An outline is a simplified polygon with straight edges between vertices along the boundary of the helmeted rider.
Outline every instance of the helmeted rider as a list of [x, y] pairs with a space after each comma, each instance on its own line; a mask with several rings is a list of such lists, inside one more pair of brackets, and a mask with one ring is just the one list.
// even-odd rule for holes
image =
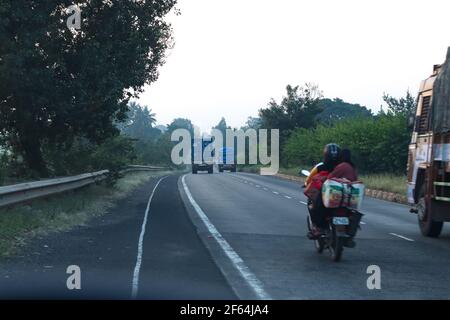
[[[306, 187], [305, 194], [312, 200], [312, 206], [310, 206], [310, 213], [312, 224], [312, 231], [308, 235], [309, 238], [314, 239], [318, 237], [322, 233], [322, 229], [326, 227], [325, 214], [326, 216], [326, 208], [324, 208], [321, 195], [321, 188], [323, 183], [339, 163], [340, 159], [341, 148], [335, 143], [330, 143], [325, 146], [324, 150], [323, 161], [314, 167], [311, 171], [305, 183]], [[314, 194], [313, 198], [310, 194]], [[308, 192], [309, 189], [313, 192]]]

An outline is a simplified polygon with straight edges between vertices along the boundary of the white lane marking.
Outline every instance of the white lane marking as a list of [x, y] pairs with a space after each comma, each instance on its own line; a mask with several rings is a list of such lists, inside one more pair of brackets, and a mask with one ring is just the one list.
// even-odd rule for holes
[[207, 228], [210, 233], [214, 238], [228, 257], [241, 276], [243, 278], [259, 299], [263, 300], [267, 300], [271, 299], [270, 295], [265, 291], [261, 282], [250, 270], [242, 259], [234, 250], [218, 231], [194, 199], [187, 186], [185, 179], [186, 175], [182, 176], [182, 184], [185, 192], [191, 204], [202, 221]]
[[288, 199], [293, 199], [289, 196], [285, 195], [284, 197]]
[[260, 188], [260, 186], [259, 185], [255, 185], [256, 188]]
[[362, 221], [360, 221], [361, 226], [362, 225], [366, 225], [366, 223]]
[[273, 193], [278, 195], [279, 193], [275, 191], [272, 191]]
[[399, 235], [395, 233], [389, 233], [389, 234], [400, 238], [411, 242], [414, 242], [414, 240], [403, 236], [401, 235]]
[[263, 189], [266, 191], [268, 191], [268, 188], [264, 187]]
[[132, 299], [135, 299], [137, 297], [139, 282], [139, 277], [140, 269], [142, 261], [143, 249], [143, 243], [149, 211], [152, 199], [157, 188], [161, 181], [168, 177], [166, 176], [158, 181], [153, 189], [148, 201], [141, 229], [138, 245], [138, 251], [136, 263], [134, 270], [132, 282]]

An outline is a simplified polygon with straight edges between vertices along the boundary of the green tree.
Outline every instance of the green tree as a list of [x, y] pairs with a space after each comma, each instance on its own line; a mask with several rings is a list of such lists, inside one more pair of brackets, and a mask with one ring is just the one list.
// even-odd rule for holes
[[323, 110], [316, 116], [316, 121], [319, 123], [330, 124], [337, 121], [343, 120], [349, 118], [355, 118], [370, 117], [372, 116], [372, 112], [366, 108], [358, 104], [354, 104], [348, 103], [339, 98], [331, 99], [321, 99], [319, 103], [319, 107]]
[[[62, 150], [55, 145], [45, 145], [43, 156], [49, 168], [54, 175], [61, 176], [71, 175], [108, 169], [111, 173], [110, 178], [117, 178], [119, 171], [125, 166], [134, 163], [137, 158], [136, 150], [134, 146], [134, 141], [128, 137], [122, 135], [118, 135], [104, 140], [101, 144], [94, 144], [85, 138], [76, 138], [70, 146]], [[19, 176], [26, 177], [26, 171]]]
[[227, 129], [231, 129], [231, 127], [227, 125], [226, 121], [224, 117], [222, 117], [218, 124], [211, 129], [216, 129], [220, 131], [222, 134], [223, 138], [222, 145], [225, 146], [226, 146], [226, 131]]
[[129, 105], [128, 119], [123, 123], [119, 123], [119, 127], [122, 133], [127, 136], [136, 139], [143, 141], [151, 141], [157, 139], [161, 135], [161, 131], [153, 126], [156, 122], [155, 114], [151, 112], [151, 110], [144, 106], [144, 107], [132, 101]]
[[286, 88], [286, 95], [279, 104], [274, 100], [272, 99], [267, 108], [259, 110], [259, 116], [261, 120], [262, 127], [269, 129], [279, 129], [282, 142], [286, 140], [290, 133], [297, 128], [313, 128], [316, 123], [315, 117], [322, 111], [319, 105], [320, 98], [322, 97], [322, 94], [316, 85], [311, 84], [307, 84], [303, 87], [297, 86], [293, 87], [289, 84]]
[[74, 3], [70, 0], [5, 0], [0, 2], [0, 133], [7, 135], [14, 152], [22, 155], [30, 169], [44, 176], [49, 172], [43, 156], [44, 145], [70, 145], [76, 137], [83, 137], [95, 143], [100, 143], [110, 137], [118, 134], [114, 120], [123, 120], [126, 116], [128, 100], [141, 92], [144, 85], [155, 81], [158, 76], [158, 67], [163, 64], [165, 51], [172, 45], [171, 26], [163, 19], [175, 4], [176, 0], [135, 1], [127, 0], [81, 0], [77, 1], [82, 10], [82, 19], [81, 31], [69, 30], [66, 25], [67, 15], [63, 10]]
[[324, 145], [332, 142], [337, 143], [344, 148], [349, 148], [352, 152], [354, 161], [359, 171], [372, 173], [387, 172], [402, 174], [406, 171], [407, 152], [410, 135], [406, 127], [403, 115], [383, 114], [373, 117], [351, 118], [328, 125], [319, 125], [313, 129], [297, 129], [289, 138], [282, 151], [282, 160], [290, 166], [305, 165], [312, 165], [322, 160], [322, 152]]
[[213, 129], [217, 129], [221, 131], [224, 136], [225, 134], [227, 129], [231, 129], [231, 127], [227, 125], [227, 123], [224, 117], [223, 116], [217, 125], [213, 127]]
[[189, 119], [181, 118], [175, 118], [167, 127], [167, 133], [171, 134], [174, 130], [179, 129], [184, 129], [188, 130], [191, 134], [192, 138], [194, 135], [194, 126], [190, 120]]
[[262, 122], [260, 118], [258, 117], [248, 117], [246, 122], [244, 126], [241, 129], [245, 131], [245, 130], [250, 129], [258, 130], [258, 129], [262, 128]]
[[385, 93], [383, 96], [383, 101], [387, 104], [388, 108], [388, 114], [389, 112], [395, 115], [405, 115], [405, 116], [412, 112], [414, 112], [416, 107], [416, 101], [412, 95], [411, 94], [409, 90], [408, 90], [405, 97], [397, 98]]

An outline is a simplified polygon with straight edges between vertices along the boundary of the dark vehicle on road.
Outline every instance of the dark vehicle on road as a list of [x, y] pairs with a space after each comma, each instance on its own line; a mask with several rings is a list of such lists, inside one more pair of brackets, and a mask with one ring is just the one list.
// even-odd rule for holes
[[415, 117], [411, 117], [410, 124], [414, 127], [411, 142], [409, 146], [408, 167], [408, 189], [407, 193], [408, 201], [412, 207], [410, 211], [417, 214], [419, 226], [422, 234], [428, 237], [439, 237], [445, 221], [450, 221], [450, 48], [449, 48], [446, 62], [442, 65], [435, 65], [431, 76], [427, 79], [422, 81], [418, 97]]
[[214, 158], [213, 160], [214, 154], [209, 155], [208, 152], [205, 152], [205, 149], [212, 144], [213, 141], [212, 138], [207, 138], [203, 137], [198, 139], [192, 139], [191, 144], [192, 149], [191, 153], [192, 167], [192, 174], [196, 174], [200, 171], [206, 171], [210, 174], [213, 174]]

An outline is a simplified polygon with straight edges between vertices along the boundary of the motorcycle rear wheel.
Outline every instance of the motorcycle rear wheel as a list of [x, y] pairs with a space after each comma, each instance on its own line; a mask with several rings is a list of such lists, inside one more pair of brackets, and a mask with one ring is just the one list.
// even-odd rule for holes
[[[316, 249], [319, 254], [323, 253], [323, 251], [325, 247], [325, 243], [323, 238], [318, 238], [320, 239], [314, 240], [314, 244]], [[310, 217], [308, 214], [307, 218], [307, 222], [308, 230], [311, 231], [312, 231], [312, 222]]]
[[335, 226], [332, 226], [331, 236], [329, 248], [330, 254], [331, 259], [335, 262], [339, 262], [341, 260], [343, 251], [344, 238], [337, 236], [337, 232]]

